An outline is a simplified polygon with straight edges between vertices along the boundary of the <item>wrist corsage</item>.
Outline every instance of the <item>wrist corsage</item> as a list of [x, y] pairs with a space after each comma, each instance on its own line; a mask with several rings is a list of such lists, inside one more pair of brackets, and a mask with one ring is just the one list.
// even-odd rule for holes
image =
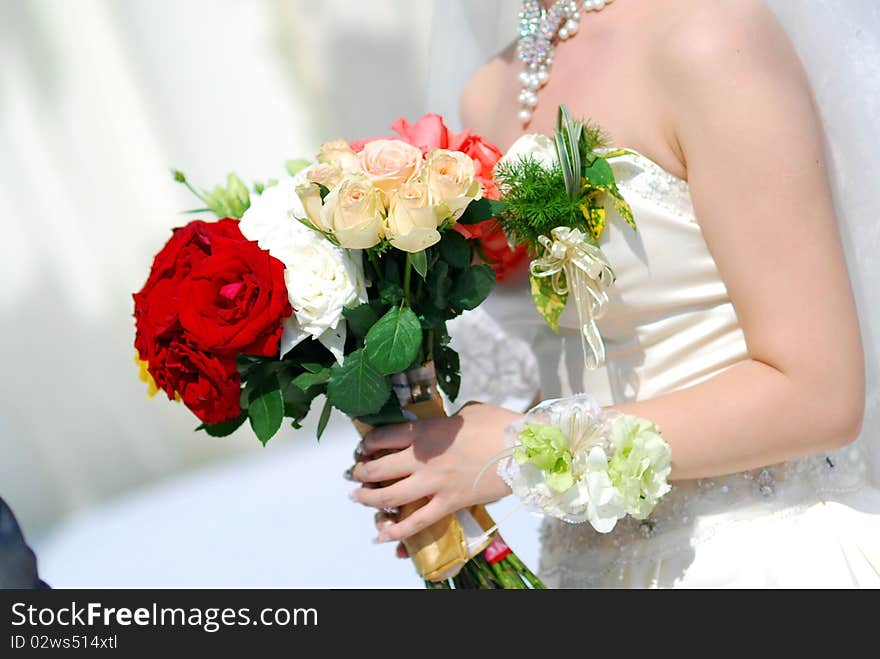
[[528, 412], [524, 418], [505, 428], [508, 449], [498, 463], [498, 472], [520, 499], [544, 513], [572, 523], [590, 522], [598, 532], [609, 533], [619, 520], [628, 514], [637, 519], [646, 519], [658, 502], [670, 489], [667, 478], [671, 470], [671, 451], [656, 425], [647, 419], [602, 409], [591, 396], [583, 394], [567, 398], [545, 401]]

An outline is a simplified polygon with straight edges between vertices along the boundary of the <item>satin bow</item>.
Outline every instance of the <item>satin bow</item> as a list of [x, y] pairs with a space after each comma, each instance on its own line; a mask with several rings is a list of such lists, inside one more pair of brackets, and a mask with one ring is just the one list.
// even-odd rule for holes
[[544, 255], [530, 262], [530, 271], [533, 277], [549, 277], [554, 291], [559, 297], [571, 294], [574, 298], [578, 314], [585, 365], [589, 369], [602, 368], [605, 360], [605, 349], [596, 321], [604, 315], [608, 304], [608, 296], [605, 289], [614, 282], [614, 273], [602, 250], [588, 241], [586, 234], [579, 230], [566, 227], [557, 227], [551, 231], [551, 237], [541, 236], [537, 238], [544, 249]]

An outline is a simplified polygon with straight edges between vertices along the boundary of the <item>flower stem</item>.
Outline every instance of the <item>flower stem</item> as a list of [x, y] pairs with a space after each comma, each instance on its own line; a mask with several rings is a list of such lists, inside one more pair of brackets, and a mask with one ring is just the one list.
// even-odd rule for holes
[[411, 254], [407, 251], [404, 269], [404, 278], [403, 282], [404, 292], [404, 299], [407, 307], [410, 307], [410, 287], [412, 267]]

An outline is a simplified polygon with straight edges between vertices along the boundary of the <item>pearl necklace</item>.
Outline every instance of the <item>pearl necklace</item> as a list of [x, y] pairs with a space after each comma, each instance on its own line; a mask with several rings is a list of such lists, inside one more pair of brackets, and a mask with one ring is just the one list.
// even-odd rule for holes
[[[521, 6], [519, 14], [519, 38], [517, 46], [518, 57], [526, 66], [519, 76], [522, 89], [518, 97], [521, 108], [517, 116], [525, 126], [531, 121], [534, 109], [537, 105], [537, 92], [549, 81], [549, 70], [552, 63], [557, 41], [563, 41], [577, 34], [580, 21], [580, 13], [577, 0], [557, 0], [549, 8], [545, 8], [540, 0], [525, 0]], [[584, 0], [580, 7], [585, 11], [599, 11], [613, 0]]]

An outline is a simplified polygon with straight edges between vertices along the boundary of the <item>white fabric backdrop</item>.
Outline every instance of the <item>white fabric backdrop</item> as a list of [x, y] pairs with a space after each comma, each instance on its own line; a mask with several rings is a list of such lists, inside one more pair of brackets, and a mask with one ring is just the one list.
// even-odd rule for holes
[[[348, 137], [383, 133], [395, 117], [423, 113], [431, 3], [387, 0], [358, 3], [342, 0], [0, 0], [0, 203], [3, 231], [0, 264], [0, 495], [10, 502], [30, 537], [38, 536], [62, 517], [191, 466], [231, 454], [261, 452], [258, 443], [246, 434], [221, 441], [192, 433], [195, 419], [180, 407], [158, 399], [147, 401], [132, 362], [131, 293], [142, 285], [151, 258], [194, 200], [170, 179], [168, 167], [181, 167], [194, 181], [213, 186], [234, 166], [243, 177], [264, 179], [281, 173], [284, 159], [311, 154], [320, 140], [343, 130]], [[312, 437], [290, 431], [274, 442], [313, 449]]]
[[[349, 485], [341, 477], [356, 438], [345, 419], [334, 418], [323, 446], [316, 447], [311, 431], [284, 430], [265, 450], [244, 430], [222, 441], [191, 432], [197, 422], [185, 409], [160, 398], [148, 401], [133, 364], [131, 293], [142, 285], [151, 258], [194, 199], [171, 179], [167, 168], [176, 166], [205, 187], [219, 182], [233, 166], [247, 180], [281, 175], [285, 158], [311, 155], [321, 139], [384, 134], [397, 115], [413, 118], [428, 110], [456, 113], [457, 98], [434, 97], [442, 108], [425, 103], [425, 85], [432, 52], [429, 37], [434, 2], [323, 0], [0, 0], [0, 205], [3, 229], [0, 262], [0, 495], [10, 503], [39, 554], [42, 575], [55, 586], [366, 586], [419, 585], [408, 563], [390, 558], [391, 548], [370, 545], [372, 514], [346, 500]], [[536, 520], [520, 513], [504, 529], [522, 557], [533, 564], [537, 555]]]

